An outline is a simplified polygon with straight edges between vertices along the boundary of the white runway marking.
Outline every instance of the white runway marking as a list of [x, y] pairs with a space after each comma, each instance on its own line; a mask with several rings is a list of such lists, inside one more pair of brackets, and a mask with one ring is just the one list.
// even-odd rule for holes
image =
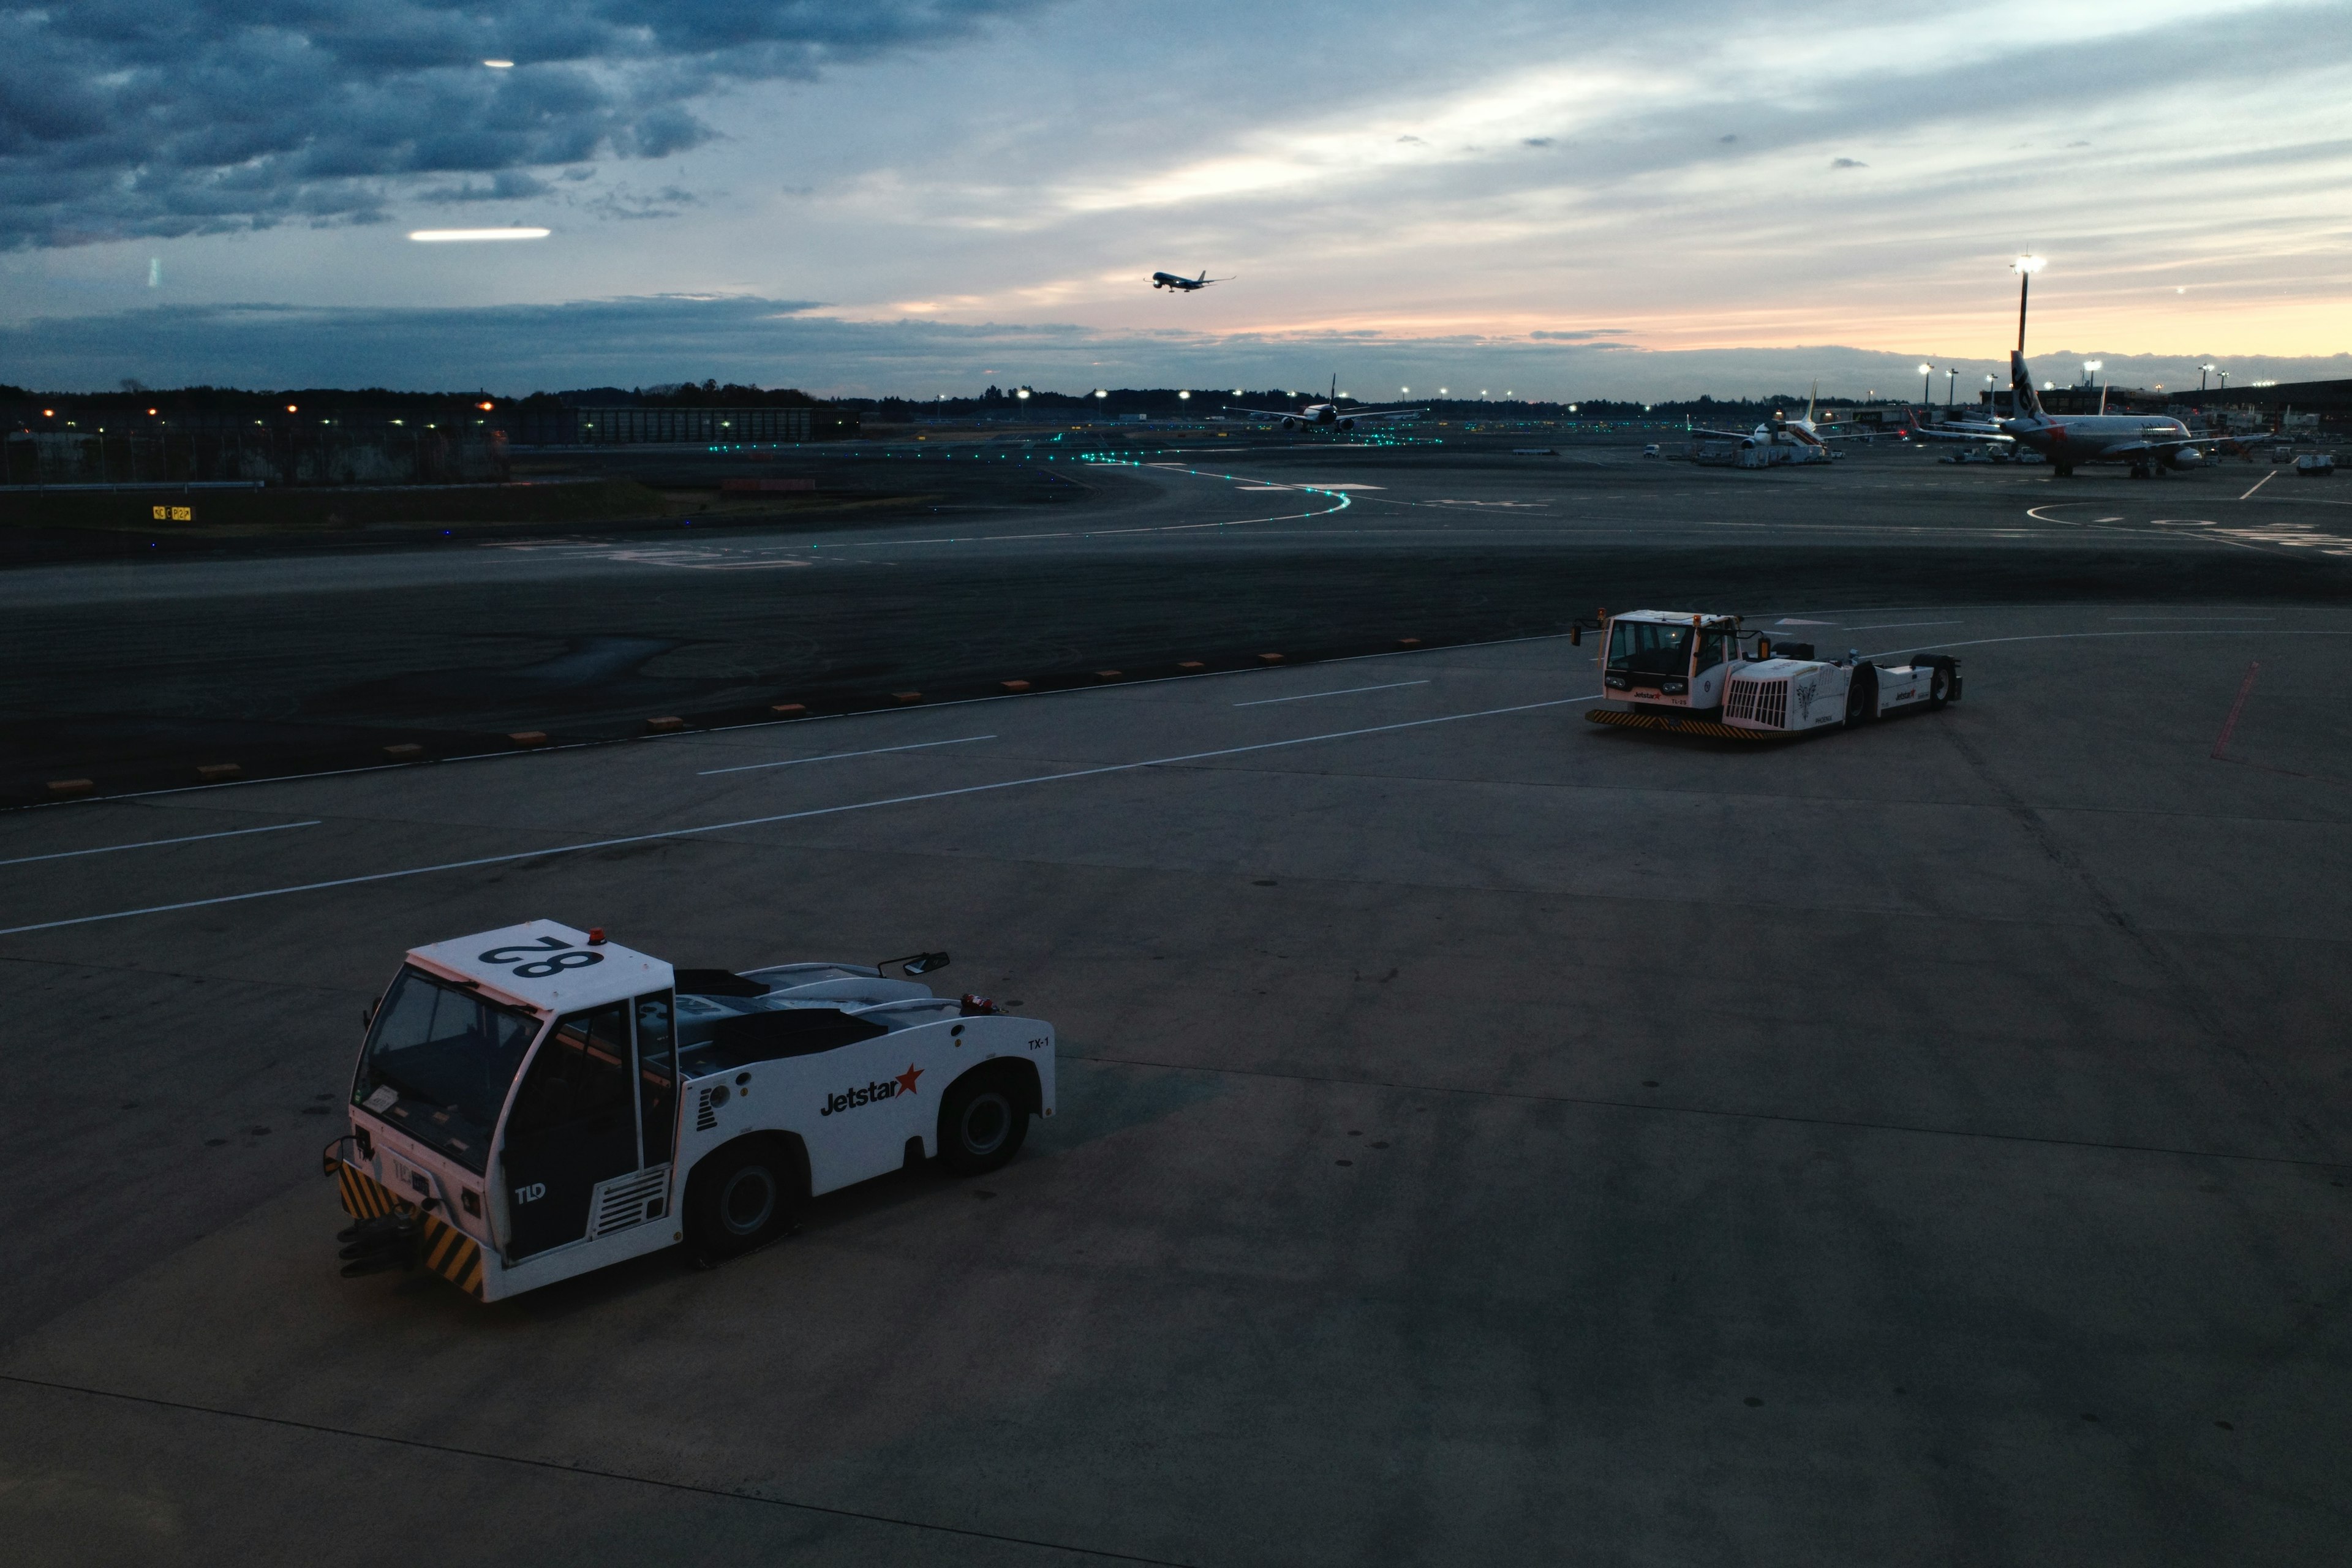
[[1915, 627], [1943, 626], [1965, 624], [1959, 621], [1939, 621], [1921, 623], [1883, 623], [1843, 628], [1853, 631], [1874, 629], [1902, 629]]
[[2137, 622], [2169, 622], [2187, 621], [2208, 622], [2270, 622], [2276, 618], [2269, 616], [2110, 616], [2110, 621]]
[[996, 739], [993, 734], [949, 740], [770, 762], [700, 771], [697, 776], [709, 776], [737, 772], [775, 768], [964, 743]]
[[1404, 687], [1430, 684], [1428, 679], [1326, 691], [1233, 703], [1235, 708], [1292, 702], [1324, 697], [1397, 689]]
[[2266, 474], [2239, 498], [2242, 501], [2249, 499], [2273, 478], [2276, 477], [2277, 471], [2274, 468], [2271, 473]]
[[305, 821], [195, 835], [24, 857], [0, 861], [0, 866], [8, 866], [221, 838], [278, 831], [320, 825], [316, 819]]
[[5, 936], [366, 884], [455, 870], [721, 832], [878, 808], [1208, 760], [1306, 744], [1600, 700], [1597, 695], [1541, 701], [1146, 760], [730, 821], [464, 859], [47, 921], [0, 929]]

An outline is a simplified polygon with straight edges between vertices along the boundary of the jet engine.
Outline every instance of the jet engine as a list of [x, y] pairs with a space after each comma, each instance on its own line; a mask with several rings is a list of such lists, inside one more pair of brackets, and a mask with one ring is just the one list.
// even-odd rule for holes
[[2173, 467], [2179, 468], [2189, 468], [2200, 467], [2204, 462], [2204, 456], [2197, 447], [2184, 447], [2170, 453], [2166, 460]]
[[1285, 417], [1280, 422], [1280, 428], [1286, 430], [1297, 430], [1299, 426], [1299, 421], [1293, 417]]
[[1352, 431], [1355, 426], [1355, 421], [1351, 419], [1343, 419], [1339, 422], [1339, 428]]

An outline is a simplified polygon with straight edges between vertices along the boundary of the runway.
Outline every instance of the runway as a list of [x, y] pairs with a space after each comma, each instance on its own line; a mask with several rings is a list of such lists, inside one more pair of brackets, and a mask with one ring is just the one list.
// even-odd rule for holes
[[[2341, 879], [2352, 846], [2352, 720], [2306, 696], [2352, 675], [2352, 620], [2319, 545], [2199, 536], [2312, 521], [2318, 506], [2190, 531], [2103, 495], [2094, 525], [2027, 517], [2043, 498], [1966, 473], [1938, 515], [2002, 573], [2074, 561], [2087, 526], [2176, 590], [2152, 598], [1792, 593], [1738, 605], [1777, 635], [1884, 654], [1933, 645], [1966, 660], [1963, 702], [1765, 752], [1592, 727], [1593, 649], [1542, 631], [1480, 642], [51, 807], [0, 816], [0, 956], [18, 983], [7, 1050], [15, 1279], [0, 1320], [0, 1469], [31, 1562], [312, 1561], [355, 1548], [439, 1561], [901, 1562], [2040, 1561], [2332, 1563], [2339, 1553], [2352, 1100], [2336, 1045], [2352, 987]], [[362, 1010], [409, 946], [538, 915], [590, 924], [687, 965], [952, 951], [941, 986], [1003, 996], [1058, 1026], [1063, 1109], [1012, 1167], [972, 1184], [908, 1173], [820, 1201], [802, 1235], [711, 1273], [664, 1255], [485, 1309], [430, 1278], [336, 1276], [337, 1204], [315, 1155], [341, 1115]], [[1519, 479], [1395, 483], [1285, 527], [1330, 529], [1327, 568], [1347, 527], [1454, 527], [1436, 500], [1517, 500]], [[1766, 530], [1771, 570], [1800, 577], [1820, 496], [1788, 487], [1654, 530]], [[601, 556], [540, 552], [502, 585], [780, 581]], [[969, 542], [944, 548], [1126, 555], [1171, 579], [1192, 546]], [[1479, 514], [1471, 543], [1528, 573], [1530, 521]]]

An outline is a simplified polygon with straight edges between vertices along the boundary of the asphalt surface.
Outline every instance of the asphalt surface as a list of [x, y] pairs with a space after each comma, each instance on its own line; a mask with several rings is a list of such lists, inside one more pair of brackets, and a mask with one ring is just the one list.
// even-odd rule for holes
[[[0, 1303], [0, 1528], [22, 1562], [1370, 1563], [2338, 1563], [2347, 1522], [2341, 1414], [2352, 1394], [2352, 1084], [2339, 1044], [2351, 995], [2352, 718], [2314, 697], [2352, 679], [2352, 626], [2320, 498], [2221, 508], [2244, 484], [2074, 488], [2078, 522], [2018, 473], [1694, 474], [1591, 469], [1635, 499], [1593, 545], [1656, 563], [1752, 529], [1788, 589], [1739, 602], [1780, 636], [1882, 653], [1938, 646], [1966, 660], [1961, 703], [1777, 748], [1703, 743], [1590, 726], [1593, 650], [1552, 636], [40, 808], [0, 817], [10, 1279]], [[951, 950], [941, 986], [1013, 997], [1058, 1026], [1062, 1109], [1012, 1167], [971, 1184], [911, 1172], [819, 1201], [798, 1237], [711, 1272], [667, 1253], [485, 1309], [427, 1276], [341, 1279], [316, 1151], [337, 1126], [362, 1008], [410, 946], [537, 916], [593, 924], [685, 965]], [[1402, 463], [1347, 507], [1205, 545], [972, 541], [946, 563], [1191, 574], [1314, 546], [1334, 571], [1381, 549], [1331, 531], [1394, 526], [1430, 575], [1574, 557], [1531, 520], [1456, 519], [1436, 501], [1534, 500], [1587, 470], [1411, 479]], [[912, 532], [859, 565], [726, 574], [550, 549], [507, 585], [527, 597], [656, 584], [887, 582]], [[1938, 594], [1948, 561], [2036, 582], [2096, 556], [2164, 593]], [[1901, 503], [1952, 537], [1888, 542], [1870, 521]], [[1192, 520], [1185, 476], [1156, 475], [1141, 514]], [[312, 562], [246, 563], [290, 606]], [[1910, 562], [1909, 592], [1840, 597], [1842, 572], [1892, 584]]]
[[[518, 731], [573, 742], [638, 734], [651, 717], [731, 723], [795, 700], [822, 712], [991, 691], [1003, 680], [1087, 682], [1100, 669], [1160, 675], [1189, 660], [1228, 668], [1272, 650], [1294, 658], [1378, 651], [1407, 635], [1446, 644], [1553, 631], [1603, 605], [1701, 599], [1733, 611], [1766, 605], [2236, 597], [2341, 604], [2352, 589], [2352, 519], [2331, 488], [2274, 478], [2247, 500], [2239, 494], [2273, 470], [2244, 467], [2148, 484], [2105, 474], [2057, 482], [2043, 470], [1941, 466], [1915, 452], [1864, 449], [1837, 467], [1749, 473], [1643, 460], [1633, 446], [1563, 446], [1556, 457], [1516, 457], [1505, 447], [1371, 447], [1296, 441], [1172, 450], [1128, 467], [1039, 458], [1034, 449], [967, 446], [960, 457], [869, 458], [875, 484], [965, 498], [937, 515], [825, 529], [752, 525], [495, 541], [462, 536], [441, 547], [241, 553], [209, 559], [27, 566], [0, 574], [10, 658], [0, 666], [0, 804], [41, 800], [51, 780], [85, 777], [105, 794], [196, 782], [198, 767], [233, 763], [253, 776], [375, 763], [391, 744], [442, 758], [505, 748]], [[1012, 491], [1057, 499], [1014, 506]]]

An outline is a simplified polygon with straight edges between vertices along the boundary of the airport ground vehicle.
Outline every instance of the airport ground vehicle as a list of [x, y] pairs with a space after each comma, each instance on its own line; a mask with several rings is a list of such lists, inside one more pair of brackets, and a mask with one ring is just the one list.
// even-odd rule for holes
[[1905, 663], [1875, 663], [1851, 650], [1843, 659], [1818, 660], [1811, 644], [1783, 643], [1775, 647], [1769, 634], [1741, 629], [1738, 616], [1642, 610], [1604, 618], [1600, 623], [1603, 693], [1626, 707], [1587, 710], [1587, 720], [1605, 725], [1675, 731], [1743, 741], [1784, 738], [1831, 727], [1852, 727], [1907, 707], [1939, 709], [1962, 695], [1958, 659], [1926, 654]]
[[[960, 1175], [993, 1170], [1019, 1151], [1031, 1116], [1055, 1113], [1054, 1029], [976, 996], [941, 998], [913, 980], [886, 978], [882, 964], [791, 963], [743, 973], [682, 968], [552, 921], [539, 921], [414, 949], [374, 1008], [351, 1091], [350, 1130], [324, 1152], [353, 1224], [341, 1234], [346, 1275], [421, 1264], [488, 1302], [684, 1241], [709, 1258], [749, 1250], [783, 1233], [804, 1199], [933, 1157]], [[910, 977], [946, 964], [945, 952], [887, 961]]]
[[2294, 463], [2294, 470], [2298, 478], [2325, 478], [2333, 476], [2336, 465], [2333, 453], [2313, 453], [2298, 457]]

